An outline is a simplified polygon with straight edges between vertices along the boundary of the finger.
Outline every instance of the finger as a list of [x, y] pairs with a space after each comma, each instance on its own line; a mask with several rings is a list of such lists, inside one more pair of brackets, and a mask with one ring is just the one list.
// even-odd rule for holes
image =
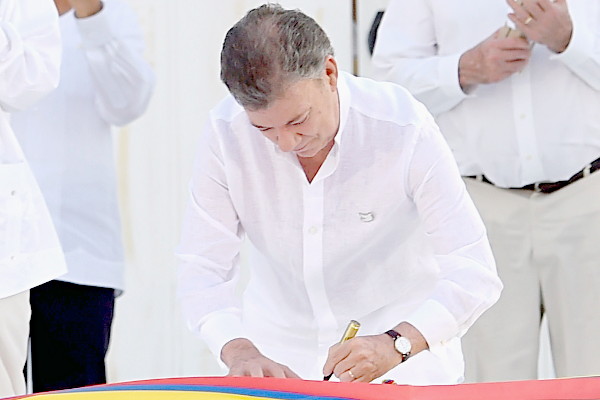
[[323, 373], [325, 376], [329, 375], [333, 372], [334, 368], [340, 361], [344, 359], [349, 355], [350, 351], [349, 343], [338, 343], [330, 348], [328, 356], [323, 368]]
[[[534, 21], [533, 18], [527, 19], [531, 17], [524, 18], [526, 19], [521, 19], [517, 16], [514, 14], [509, 14], [508, 17], [515, 25], [517, 29], [524, 33], [526, 36], [530, 31], [530, 24]], [[524, 23], [527, 22], [527, 24]]]
[[287, 367], [284, 368], [284, 373], [286, 378], [299, 379], [301, 379], [299, 375], [298, 375], [289, 368]]
[[520, 7], [520, 2], [516, 0], [505, 0], [508, 6], [515, 11], [516, 11], [516, 7]]
[[281, 367], [277, 366], [276, 366], [272, 368], [269, 368], [266, 372], [265, 376], [277, 378], [286, 378], [285, 371], [285, 369]]
[[351, 382], [357, 379], [353, 372], [349, 369], [339, 375], [338, 377], [341, 383], [342, 382]]
[[265, 376], [264, 373], [262, 366], [258, 365], [254, 365], [252, 366], [251, 366], [249, 375], [252, 377], [263, 377]]
[[519, 19], [525, 20], [529, 15], [528, 13], [523, 6], [521, 1], [513, 0], [506, 0], [506, 2], [512, 9]]
[[531, 52], [527, 50], [522, 50], [517, 49], [513, 50], [509, 50], [503, 51], [502, 56], [503, 54], [503, 59], [505, 62], [526, 61], [530, 59]]
[[548, 0], [538, 0], [538, 5], [543, 12], [544, 10], [544, 12], [548, 10], [553, 6], [552, 1]]
[[347, 371], [352, 369], [356, 366], [356, 362], [351, 360], [350, 361], [350, 357], [347, 357], [339, 362], [339, 363], [334, 366], [333, 372], [337, 377], [341, 379], [343, 375], [347, 373]]
[[544, 11], [544, 10], [540, 5], [538, 0], [527, 0], [525, 1], [524, 1], [522, 6], [525, 10], [529, 16], [530, 16], [534, 19], [539, 19], [542, 15]]
[[514, 50], [523, 51], [529, 51], [530, 47], [530, 43], [525, 38], [521, 37], [509, 37], [504, 39], [498, 43], [498, 48], [503, 51], [510, 51]]

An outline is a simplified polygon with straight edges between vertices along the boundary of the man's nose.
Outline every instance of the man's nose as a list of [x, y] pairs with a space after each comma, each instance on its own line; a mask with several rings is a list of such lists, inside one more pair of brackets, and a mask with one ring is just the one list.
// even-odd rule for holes
[[301, 140], [301, 135], [291, 130], [282, 129], [278, 132], [277, 139], [277, 144], [281, 151], [288, 152], [294, 150]]

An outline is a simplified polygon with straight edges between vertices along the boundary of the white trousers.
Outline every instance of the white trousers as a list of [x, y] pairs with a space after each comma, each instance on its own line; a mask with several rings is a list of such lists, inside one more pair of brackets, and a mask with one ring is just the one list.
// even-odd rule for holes
[[463, 344], [466, 366], [465, 377], [467, 382], [474, 382], [537, 379], [537, 369], [539, 342], [539, 330], [542, 312], [547, 316], [551, 347], [555, 370], [558, 377], [593, 375], [600, 375], [600, 171], [550, 194], [535, 193], [531, 191], [497, 188], [490, 184], [465, 178], [467, 188], [485, 223], [504, 289], [499, 301], [479, 319], [464, 337]]
[[29, 300], [29, 290], [6, 298], [0, 299], [0, 398], [25, 394], [26, 386], [23, 371], [26, 362], [29, 331], [29, 324], [31, 312]]

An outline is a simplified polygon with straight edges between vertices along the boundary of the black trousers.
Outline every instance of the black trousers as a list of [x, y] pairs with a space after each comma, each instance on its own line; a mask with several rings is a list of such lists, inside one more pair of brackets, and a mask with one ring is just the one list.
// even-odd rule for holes
[[30, 290], [30, 299], [32, 311], [30, 326], [33, 392], [37, 392], [79, 387], [88, 385], [106, 383], [106, 376], [104, 359], [108, 348], [114, 308], [114, 289], [80, 285], [59, 281], [51, 281]]

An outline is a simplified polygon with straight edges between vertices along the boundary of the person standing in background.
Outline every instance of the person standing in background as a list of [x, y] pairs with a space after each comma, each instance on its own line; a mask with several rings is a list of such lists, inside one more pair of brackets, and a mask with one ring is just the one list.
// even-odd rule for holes
[[[543, 314], [547, 315], [555, 370], [559, 377], [600, 374], [600, 354], [598, 306], [600, 302], [600, 248], [597, 241], [600, 231], [600, 171], [600, 126], [600, 2], [590, 0], [544, 0], [504, 1], [452, 0], [433, 2], [417, 0], [391, 0], [381, 23], [373, 60], [379, 78], [404, 85], [431, 110], [452, 149], [470, 193], [484, 219], [505, 289], [498, 303], [482, 316], [465, 337], [466, 377], [468, 381], [499, 381], [537, 378], [540, 321]], [[504, 24], [513, 23], [516, 31], [508, 32]]]
[[115, 292], [123, 289], [124, 259], [116, 187], [116, 176], [111, 127], [127, 124], [140, 116], [146, 110], [154, 85], [154, 74], [142, 55], [144, 45], [140, 28], [133, 12], [124, 2], [117, 0], [54, 0], [60, 16], [63, 49], [62, 78], [58, 89], [35, 107], [15, 115], [12, 123], [42, 189], [58, 232], [70, 272], [31, 291], [31, 356], [33, 388], [35, 392], [106, 383], [105, 356], [108, 348], [114, 305]]
[[[31, 105], [58, 85], [60, 68], [60, 40], [57, 14], [50, 0], [0, 0], [0, 263], [0, 397], [25, 394], [25, 382], [22, 371], [26, 361], [30, 311], [29, 289], [52, 279], [66, 272], [64, 257], [49, 214], [38, 186], [10, 125], [10, 113]], [[42, 129], [31, 133], [37, 137], [42, 137], [46, 132]]]

